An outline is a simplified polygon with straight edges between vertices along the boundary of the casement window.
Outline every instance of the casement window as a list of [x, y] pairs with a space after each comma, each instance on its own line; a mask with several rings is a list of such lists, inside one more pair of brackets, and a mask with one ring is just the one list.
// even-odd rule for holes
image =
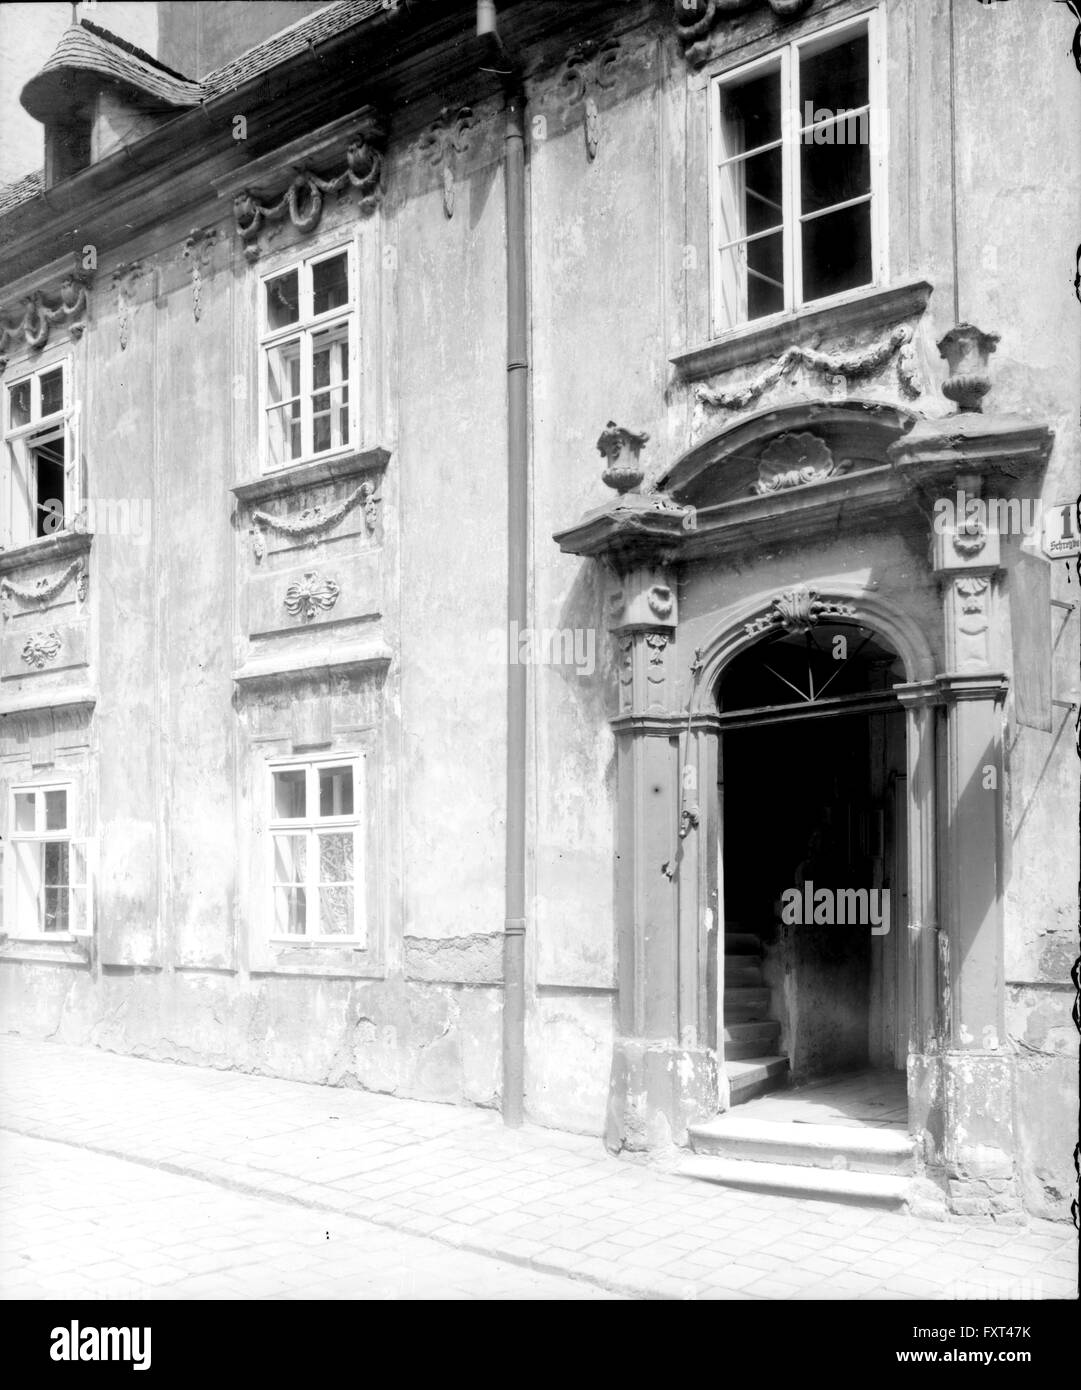
[[74, 789], [71, 783], [12, 787], [9, 794], [8, 821], [9, 830], [4, 856], [4, 931], [15, 937], [87, 935], [92, 931], [92, 903], [88, 841], [74, 835], [75, 816]]
[[363, 944], [365, 933], [363, 914], [362, 758], [340, 757], [326, 760], [272, 765], [270, 771], [271, 936], [277, 940]]
[[4, 394], [4, 459], [2, 536], [0, 542], [6, 549], [23, 545], [71, 526], [79, 507], [77, 413], [72, 404], [70, 361], [62, 360], [8, 381]]
[[355, 247], [350, 245], [315, 255], [264, 277], [260, 285], [262, 326], [261, 355], [262, 455], [265, 472], [358, 447], [358, 352], [357, 275]]
[[795, 310], [844, 292], [883, 282], [885, 262], [885, 150], [887, 133], [880, 14], [875, 12], [795, 41], [757, 61], [714, 78], [711, 85], [712, 149], [713, 332], [716, 336], [742, 324]]

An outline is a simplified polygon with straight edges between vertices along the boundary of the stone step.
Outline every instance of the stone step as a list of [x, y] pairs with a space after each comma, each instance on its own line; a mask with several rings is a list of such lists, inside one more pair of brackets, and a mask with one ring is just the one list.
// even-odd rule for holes
[[767, 1018], [771, 1002], [771, 993], [767, 987], [744, 986], [733, 988], [727, 988], [724, 992], [724, 1016], [726, 1021], [750, 1021]]
[[736, 1105], [782, 1087], [786, 1084], [789, 1067], [787, 1056], [762, 1056], [755, 1058], [727, 1060], [725, 1066], [730, 1088], [730, 1105]]
[[724, 974], [725, 988], [760, 987], [764, 984], [761, 969], [755, 958], [744, 956], [726, 958]]
[[776, 1050], [780, 1035], [780, 1023], [770, 1020], [761, 1021], [733, 1022], [723, 1029], [725, 1059], [756, 1058], [773, 1054]]
[[757, 956], [762, 955], [762, 944], [757, 935], [730, 931], [726, 931], [724, 939], [726, 956], [742, 954], [749, 954]]
[[825, 1169], [776, 1163], [749, 1162], [707, 1155], [691, 1154], [682, 1160], [678, 1171], [687, 1176], [736, 1188], [814, 1199], [897, 1209], [905, 1206], [913, 1182], [909, 1177], [872, 1173]]
[[901, 1129], [853, 1125], [835, 1125], [762, 1120], [728, 1113], [689, 1128], [691, 1146], [699, 1154], [743, 1161], [900, 1176], [915, 1172], [915, 1140]]

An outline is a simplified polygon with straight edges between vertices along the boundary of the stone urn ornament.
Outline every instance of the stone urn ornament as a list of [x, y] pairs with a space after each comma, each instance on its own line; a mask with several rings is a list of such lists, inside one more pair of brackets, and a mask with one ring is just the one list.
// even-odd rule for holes
[[596, 447], [606, 461], [602, 474], [603, 481], [621, 495], [638, 488], [644, 477], [644, 469], [639, 461], [641, 450], [649, 438], [648, 433], [637, 433], [620, 427], [613, 421], [609, 421], [598, 439]]
[[981, 412], [983, 399], [992, 388], [988, 368], [989, 355], [995, 351], [1001, 335], [983, 332], [970, 323], [963, 323], [950, 330], [938, 343], [939, 354], [948, 362], [949, 376], [942, 386], [943, 394], [958, 405], [959, 412]]

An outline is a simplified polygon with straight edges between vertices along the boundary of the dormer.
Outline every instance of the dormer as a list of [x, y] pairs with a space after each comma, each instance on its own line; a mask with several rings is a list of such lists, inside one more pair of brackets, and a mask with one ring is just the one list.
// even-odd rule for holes
[[46, 64], [24, 87], [19, 100], [28, 113], [45, 126], [45, 184], [47, 188], [135, 142], [180, 111], [199, 105], [204, 96], [201, 85], [167, 68], [130, 43], [83, 19], [67, 29]]

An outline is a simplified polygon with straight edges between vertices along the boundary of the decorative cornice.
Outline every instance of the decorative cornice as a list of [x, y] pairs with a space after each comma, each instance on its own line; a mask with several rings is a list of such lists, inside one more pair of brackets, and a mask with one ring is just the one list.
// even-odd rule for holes
[[299, 580], [294, 580], [287, 588], [283, 597], [283, 605], [291, 616], [298, 617], [304, 622], [310, 622], [318, 613], [328, 611], [334, 607], [340, 594], [340, 587], [334, 580], [321, 576], [315, 572], [308, 572]]
[[429, 126], [420, 139], [420, 148], [430, 166], [441, 170], [443, 211], [448, 220], [453, 217], [455, 201], [455, 176], [457, 165], [457, 156], [468, 152], [470, 131], [473, 125], [473, 110], [465, 105], [454, 112], [446, 107]]
[[50, 305], [42, 291], [35, 291], [24, 300], [25, 308], [20, 318], [13, 323], [0, 319], [0, 373], [6, 369], [10, 345], [24, 345], [37, 352], [46, 346], [53, 325], [71, 323], [72, 336], [78, 338], [84, 329], [85, 324], [72, 322], [84, 313], [87, 303], [87, 280], [74, 274], [66, 277], [61, 284], [57, 301]]
[[795, 344], [787, 348], [776, 360], [750, 381], [727, 392], [699, 385], [695, 390], [696, 399], [708, 409], [735, 410], [746, 408], [799, 363], [822, 373], [853, 379], [870, 374], [883, 366], [896, 354], [900, 354], [898, 373], [902, 390], [909, 396], [919, 395], [923, 389], [911, 347], [913, 333], [911, 327], [902, 324], [876, 343], [850, 353], [823, 353], [812, 347]]
[[343, 482], [377, 474], [385, 469], [390, 459], [390, 452], [380, 447], [373, 447], [352, 453], [314, 460], [308, 463], [288, 467], [233, 486], [231, 490], [241, 505], [249, 507], [275, 499], [289, 496], [323, 484]]
[[85, 570], [83, 560], [74, 561], [56, 576], [51, 577], [43, 576], [29, 585], [17, 585], [5, 577], [0, 580], [0, 602], [5, 620], [11, 616], [11, 599], [17, 599], [27, 603], [38, 602], [43, 605], [62, 591], [71, 580], [75, 580], [77, 597], [81, 603], [86, 599], [88, 587], [88, 575]]
[[664, 493], [637, 494], [632, 492], [619, 497], [607, 505], [588, 512], [577, 525], [555, 534], [554, 538], [563, 553], [592, 557], [607, 555], [621, 568], [667, 563], [681, 547], [686, 537], [696, 526], [695, 507], [680, 504]]
[[26, 639], [20, 654], [22, 659], [27, 665], [40, 670], [60, 652], [62, 644], [59, 634], [55, 629], [43, 629], [35, 632]]
[[[767, 0], [672, 0], [676, 29], [689, 61], [695, 64], [703, 62], [709, 55], [709, 40], [712, 30], [719, 20], [747, 10], [758, 4], [766, 4]], [[809, 9], [814, 0], [768, 0], [769, 8], [779, 17], [785, 19], [794, 18]]]
[[798, 587], [776, 595], [762, 615], [746, 624], [745, 629], [748, 635], [757, 636], [779, 628], [788, 633], [806, 633], [821, 621], [854, 620], [858, 614], [852, 603], [821, 599], [817, 590]]

